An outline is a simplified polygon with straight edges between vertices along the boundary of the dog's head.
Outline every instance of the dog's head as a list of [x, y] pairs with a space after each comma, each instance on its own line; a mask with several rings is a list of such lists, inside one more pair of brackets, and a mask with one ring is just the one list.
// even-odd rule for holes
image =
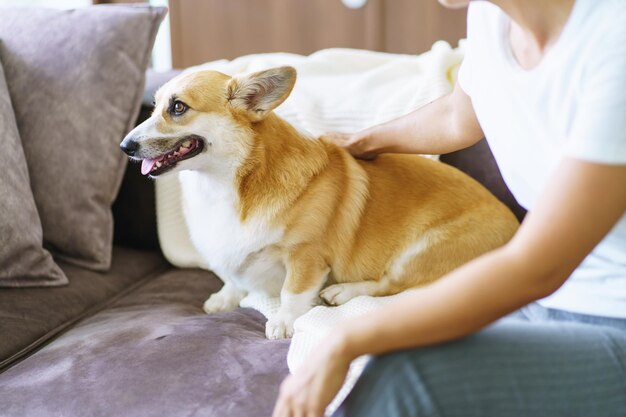
[[125, 137], [120, 146], [133, 160], [142, 160], [141, 174], [156, 177], [165, 173], [189, 169], [210, 171], [232, 166], [246, 157], [252, 143], [252, 128], [255, 123], [261, 122], [288, 97], [295, 83], [296, 71], [291, 67], [280, 67], [232, 78], [216, 71], [205, 71], [181, 75], [173, 79], [158, 90], [155, 96], [155, 109], [150, 118], [135, 128]]

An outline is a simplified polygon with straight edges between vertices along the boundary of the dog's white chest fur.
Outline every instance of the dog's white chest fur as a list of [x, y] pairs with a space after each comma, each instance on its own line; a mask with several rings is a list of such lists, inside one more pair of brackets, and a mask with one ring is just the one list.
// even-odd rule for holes
[[284, 263], [275, 247], [282, 237], [282, 230], [269, 227], [265, 221], [253, 218], [242, 224], [237, 209], [237, 197], [233, 185], [226, 185], [223, 181], [197, 171], [182, 171], [180, 177], [184, 204], [183, 208], [188, 225], [193, 225], [189, 230], [192, 242], [209, 267], [213, 271], [226, 283], [230, 283], [247, 292], [256, 291], [263, 291], [275, 296], [279, 294], [285, 277]]

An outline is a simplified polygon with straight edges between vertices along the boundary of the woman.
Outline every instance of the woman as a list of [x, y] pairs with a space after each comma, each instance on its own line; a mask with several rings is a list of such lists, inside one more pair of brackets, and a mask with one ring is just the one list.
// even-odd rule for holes
[[[404, 117], [354, 134], [331, 134], [327, 137], [363, 159], [385, 152], [442, 154], [469, 146], [486, 136], [510, 190], [529, 212], [516, 236], [504, 247], [476, 259], [412, 295], [367, 316], [341, 324], [299, 371], [284, 380], [273, 416], [319, 416], [341, 386], [351, 360], [363, 354], [376, 354], [336, 415], [365, 417], [454, 416], [626, 416], [626, 141], [626, 2], [619, 0], [496, 0], [472, 2], [468, 12], [468, 47], [454, 92]], [[448, 7], [467, 5], [468, 1], [439, 0]]]

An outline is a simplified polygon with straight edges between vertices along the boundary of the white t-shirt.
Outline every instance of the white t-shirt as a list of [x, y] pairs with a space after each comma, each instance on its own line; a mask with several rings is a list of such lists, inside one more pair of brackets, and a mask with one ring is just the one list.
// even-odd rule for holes
[[[507, 185], [521, 205], [531, 211], [541, 191], [562, 158], [567, 157], [604, 164], [626, 164], [626, 0], [577, 0], [560, 37], [535, 68], [526, 71], [519, 65], [511, 51], [508, 33], [510, 18], [497, 6], [485, 1], [471, 3], [468, 14], [468, 35], [466, 56], [459, 72], [459, 85], [471, 98], [476, 114]], [[626, 214], [556, 293], [539, 301], [544, 306], [578, 313], [614, 317], [626, 317]]]

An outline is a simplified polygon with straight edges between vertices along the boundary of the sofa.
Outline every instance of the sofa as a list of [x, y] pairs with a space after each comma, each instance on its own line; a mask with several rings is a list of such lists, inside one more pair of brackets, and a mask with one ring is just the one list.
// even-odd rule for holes
[[[80, 265], [71, 259], [57, 255], [53, 246], [49, 246], [55, 262], [67, 279], [67, 284], [58, 286], [0, 287], [0, 416], [226, 416], [257, 417], [270, 416], [280, 383], [288, 373], [286, 358], [290, 340], [269, 340], [264, 336], [265, 318], [257, 311], [245, 308], [208, 315], [201, 310], [204, 300], [223, 285], [218, 277], [206, 270], [176, 268], [168, 263], [161, 252], [157, 231], [154, 184], [140, 175], [138, 166], [122, 164], [112, 175], [120, 175], [121, 181], [111, 206], [113, 235], [108, 266], [104, 268]], [[521, 221], [525, 213], [507, 189], [484, 139], [472, 147], [442, 156], [441, 161], [459, 168], [482, 183], [511, 208]], [[160, 74], [148, 72], [141, 98], [126, 112], [139, 124], [151, 113], [151, 96], [157, 87], [178, 73], [174, 71]], [[65, 213], [70, 220], [82, 217], [70, 207]]]

